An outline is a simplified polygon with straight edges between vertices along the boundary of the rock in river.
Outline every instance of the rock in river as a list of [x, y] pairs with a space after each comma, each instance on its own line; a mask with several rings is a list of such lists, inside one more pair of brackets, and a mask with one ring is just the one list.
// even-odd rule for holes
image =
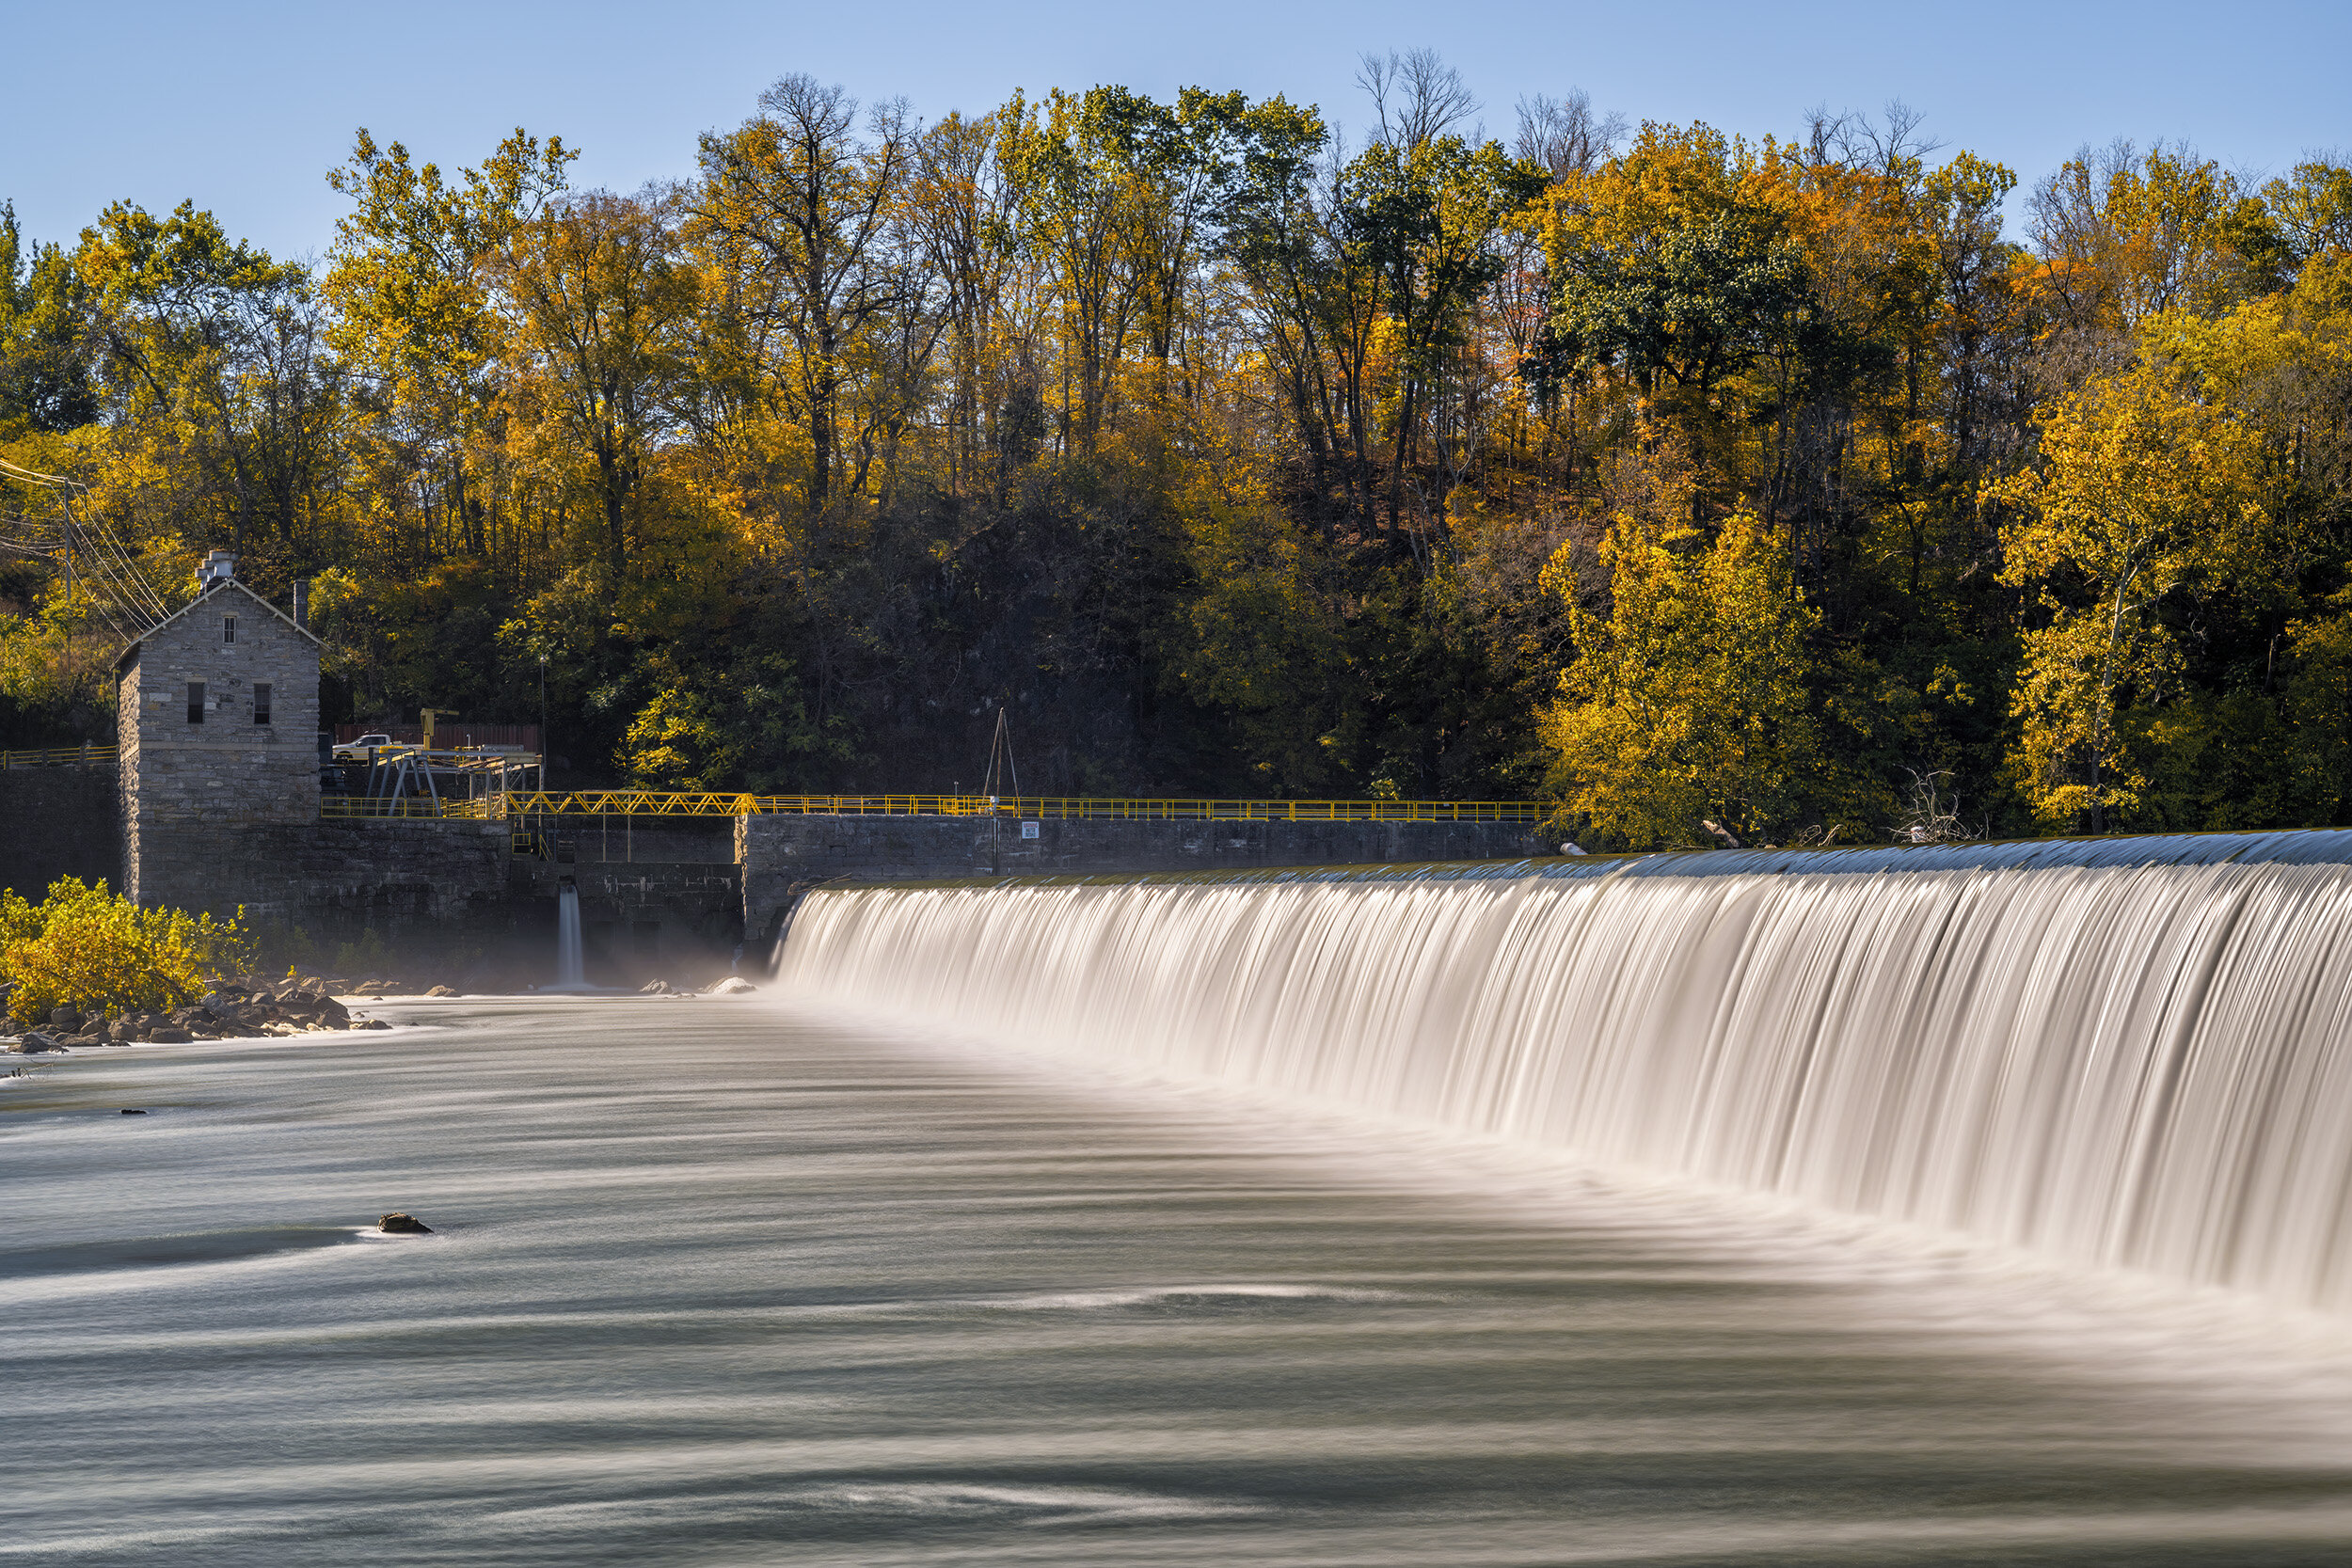
[[379, 1224], [379, 1230], [384, 1233], [402, 1234], [433, 1234], [431, 1227], [405, 1212], [394, 1212], [382, 1215]]

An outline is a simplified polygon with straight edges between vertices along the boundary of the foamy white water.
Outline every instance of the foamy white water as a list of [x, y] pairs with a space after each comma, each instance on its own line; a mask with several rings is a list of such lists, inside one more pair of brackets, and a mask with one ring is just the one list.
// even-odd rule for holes
[[2030, 1249], [2065, 1262], [2134, 1269], [2331, 1312], [2352, 1311], [2352, 833], [2325, 832], [1798, 854], [1704, 854], [1607, 861], [817, 892], [795, 916], [779, 974], [794, 989], [1126, 1063], [1269, 1088], [1634, 1168], [1678, 1174]]

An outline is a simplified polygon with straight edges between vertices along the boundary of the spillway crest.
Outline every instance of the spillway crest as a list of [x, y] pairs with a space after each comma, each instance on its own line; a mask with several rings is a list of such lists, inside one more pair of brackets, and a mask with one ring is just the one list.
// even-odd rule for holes
[[2080, 1262], [2135, 1268], [2339, 1312], [2352, 1311], [2352, 1251], [2343, 1240], [2352, 1177], [2352, 832], [2311, 832], [1827, 853], [1716, 853], [1602, 861], [840, 890], [811, 895], [793, 920], [778, 975], [799, 990], [935, 1018], [959, 1029], [1305, 1095], [1423, 1122], [1980, 1236]]

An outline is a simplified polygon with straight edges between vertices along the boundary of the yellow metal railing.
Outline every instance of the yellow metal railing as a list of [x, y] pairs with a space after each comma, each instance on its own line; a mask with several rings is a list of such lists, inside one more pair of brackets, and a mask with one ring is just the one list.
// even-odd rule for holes
[[1462, 821], [1538, 822], [1547, 813], [1540, 803], [1514, 801], [1326, 800], [976, 797], [912, 795], [767, 796], [739, 793], [644, 790], [488, 792], [472, 799], [437, 802], [423, 797], [387, 800], [326, 797], [322, 813], [335, 816], [441, 816], [483, 819], [556, 816], [691, 816], [780, 815], [813, 816], [933, 816], [1048, 819], [1433, 822]]
[[472, 810], [479, 802], [461, 800], [439, 801], [428, 796], [384, 798], [330, 795], [322, 797], [320, 808], [322, 818], [426, 818], [435, 819], [497, 816]]
[[85, 745], [81, 746], [0, 752], [0, 769], [72, 766], [112, 766], [118, 759], [119, 748], [113, 745]]

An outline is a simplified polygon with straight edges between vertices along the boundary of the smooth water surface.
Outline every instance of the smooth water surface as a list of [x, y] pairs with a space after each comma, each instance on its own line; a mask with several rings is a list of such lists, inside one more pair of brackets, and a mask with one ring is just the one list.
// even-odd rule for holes
[[[401, 1005], [389, 1034], [90, 1053], [0, 1084], [1, 1561], [99, 1563], [2319, 1564], [2352, 1556], [2352, 1352], [2327, 1323], [2130, 1279], [2052, 1275], [1858, 1221], [1835, 1222], [1206, 1086], [1143, 1081], [771, 1001], [623, 999]], [[417, 1240], [362, 1233], [396, 1207], [439, 1228]]]

